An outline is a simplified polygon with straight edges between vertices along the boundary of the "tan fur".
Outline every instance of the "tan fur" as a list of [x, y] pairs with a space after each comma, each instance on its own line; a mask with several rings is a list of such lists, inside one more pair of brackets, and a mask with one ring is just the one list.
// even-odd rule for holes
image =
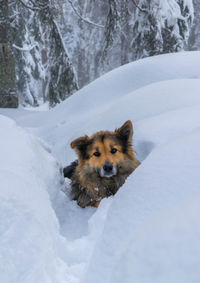
[[[79, 158], [77, 167], [72, 180], [72, 193], [80, 206], [83, 207], [90, 205], [97, 207], [101, 199], [115, 193], [124, 183], [127, 177], [137, 168], [140, 162], [136, 159], [132, 145], [133, 128], [132, 123], [129, 119], [122, 127], [114, 131], [100, 131], [89, 137], [87, 136], [78, 138], [71, 143], [71, 147], [77, 152]], [[114, 168], [117, 168], [117, 174], [109, 178], [99, 176], [99, 172], [106, 162], [113, 165]], [[99, 152], [101, 156], [94, 156], [95, 152]], [[113, 147], [116, 151], [116, 153], [112, 153]]]

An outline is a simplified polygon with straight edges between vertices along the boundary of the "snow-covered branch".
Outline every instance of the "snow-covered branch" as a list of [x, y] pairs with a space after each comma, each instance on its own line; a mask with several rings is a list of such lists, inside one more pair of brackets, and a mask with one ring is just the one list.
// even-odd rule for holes
[[36, 45], [35, 45], [28, 47], [20, 47], [14, 44], [12, 46], [16, 49], [20, 51], [30, 52], [33, 48], [35, 48]]
[[148, 13], [146, 12], [148, 11], [142, 8], [137, 4], [135, 0], [132, 0], [132, 1], [136, 8], [137, 8], [142, 12]]
[[102, 28], [104, 28], [104, 26], [100, 24], [94, 23], [96, 22], [90, 21], [90, 20], [83, 17], [81, 15], [76, 8], [73, 3], [72, 0], [67, 0], [68, 2], [71, 6], [76, 15], [83, 21], [89, 24]]

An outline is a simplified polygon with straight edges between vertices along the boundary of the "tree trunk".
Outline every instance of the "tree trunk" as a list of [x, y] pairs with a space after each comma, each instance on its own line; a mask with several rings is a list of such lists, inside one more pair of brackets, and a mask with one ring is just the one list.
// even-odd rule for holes
[[0, 0], [0, 107], [7, 108], [17, 108], [18, 106], [18, 99], [16, 94], [15, 85], [15, 68], [14, 57], [12, 56], [11, 47], [10, 47], [8, 34], [9, 28], [9, 19], [8, 0]]

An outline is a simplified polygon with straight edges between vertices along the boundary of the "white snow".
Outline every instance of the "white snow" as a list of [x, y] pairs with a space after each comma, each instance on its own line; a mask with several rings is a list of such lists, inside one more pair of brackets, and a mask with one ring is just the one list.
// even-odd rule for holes
[[63, 262], [59, 257], [59, 247], [63, 241], [59, 233], [59, 225], [50, 200], [54, 200], [61, 186], [62, 180], [60, 176], [58, 163], [28, 134], [24, 130], [17, 126], [15, 122], [4, 116], [0, 116], [0, 154], [1, 158], [0, 167], [0, 235], [0, 282], [66, 282], [67, 277]]
[[[67, 282], [72, 283], [135, 283], [173, 283], [200, 282], [200, 226], [199, 222], [200, 212], [200, 176], [199, 172], [200, 156], [199, 146], [200, 140], [200, 52], [187, 52], [147, 58], [121, 67], [105, 75], [81, 90], [51, 111], [40, 111], [0, 109], [0, 185], [0, 282], [5, 283], [47, 283]], [[102, 129], [113, 130], [128, 119], [132, 119], [134, 127], [134, 146], [138, 158], [142, 163], [115, 196], [102, 201], [98, 209], [92, 208], [80, 209], [63, 191], [69, 190], [69, 182], [63, 183], [63, 178], [60, 173], [60, 165], [64, 166], [76, 158], [75, 154], [70, 147], [70, 142], [79, 135], [89, 134]]]

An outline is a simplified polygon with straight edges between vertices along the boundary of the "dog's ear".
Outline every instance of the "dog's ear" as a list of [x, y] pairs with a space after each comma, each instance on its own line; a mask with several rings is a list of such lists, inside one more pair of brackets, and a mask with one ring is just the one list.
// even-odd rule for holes
[[82, 137], [78, 138], [71, 142], [71, 148], [75, 150], [77, 152], [78, 156], [84, 159], [88, 158], [87, 157], [87, 147], [89, 143], [89, 137], [87, 136]]
[[129, 120], [125, 122], [120, 128], [115, 130], [115, 132], [120, 140], [122, 140], [124, 145], [128, 144], [126, 143], [132, 144], [133, 128], [132, 122]]

